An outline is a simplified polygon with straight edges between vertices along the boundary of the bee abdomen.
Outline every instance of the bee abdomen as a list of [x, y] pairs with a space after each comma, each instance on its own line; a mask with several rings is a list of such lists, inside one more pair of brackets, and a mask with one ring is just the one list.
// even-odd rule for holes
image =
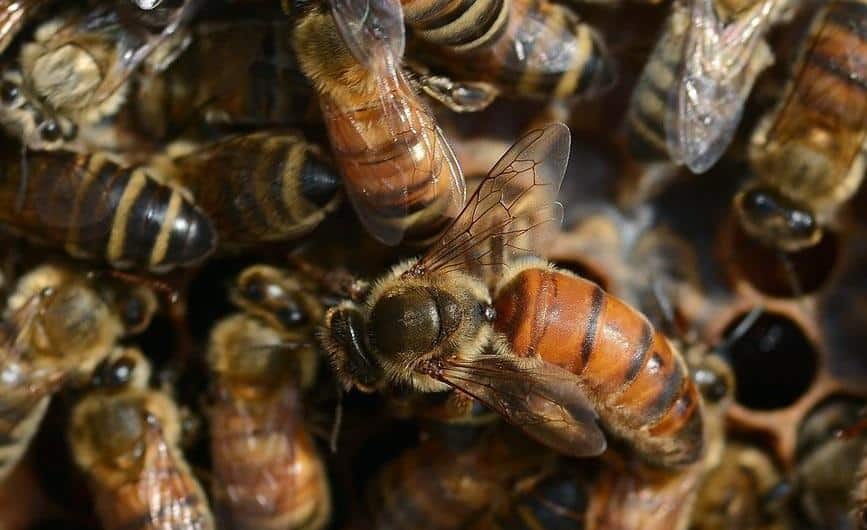
[[497, 313], [494, 329], [505, 336], [514, 353], [519, 356], [538, 356], [575, 374], [583, 384], [592, 401], [598, 404], [601, 422], [609, 431], [628, 440], [647, 459], [667, 465], [681, 465], [699, 458], [703, 445], [702, 424], [697, 393], [681, 358], [664, 336], [654, 329], [644, 316], [617, 298], [605, 293], [598, 285], [567, 273], [537, 266], [521, 270], [499, 289], [494, 303]]
[[37, 152], [27, 154], [28, 172], [23, 183], [18, 156], [5, 153], [6, 172], [0, 188], [0, 221], [37, 240], [65, 248], [71, 254], [92, 259], [101, 258], [119, 267], [135, 266], [144, 268], [161, 269], [195, 264], [207, 257], [216, 245], [209, 218], [175, 188], [162, 184], [143, 168], [122, 168], [98, 154], [82, 155], [65, 152]]
[[190, 189], [201, 207], [213, 218], [222, 242], [232, 245], [241, 245], [300, 237], [316, 227], [338, 205], [340, 181], [336, 173], [322, 158], [318, 150], [299, 136], [279, 133], [253, 133], [217, 141], [177, 160], [178, 179]]
[[666, 115], [673, 103], [672, 92], [677, 80], [686, 33], [685, 28], [688, 23], [685, 19], [686, 15], [680, 11], [675, 10], [666, 23], [661, 37], [648, 60], [632, 94], [626, 120], [627, 140], [629, 151], [636, 160], [647, 162], [668, 161], [669, 157], [666, 139]]

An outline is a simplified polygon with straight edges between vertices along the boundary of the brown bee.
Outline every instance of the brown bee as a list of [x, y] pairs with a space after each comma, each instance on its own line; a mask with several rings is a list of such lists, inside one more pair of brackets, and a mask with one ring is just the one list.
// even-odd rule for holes
[[764, 37], [783, 2], [776, 0], [749, 0], [745, 2], [731, 2], [716, 0], [692, 0], [684, 4], [675, 2], [658, 41], [648, 60], [632, 94], [627, 115], [627, 139], [630, 151], [637, 161], [673, 173], [675, 164], [686, 164], [694, 173], [701, 173], [709, 169], [725, 152], [740, 121], [743, 106], [758, 75], [774, 61]]
[[263, 242], [300, 237], [315, 228], [339, 203], [340, 180], [335, 171], [328, 166], [318, 148], [295, 134], [265, 131], [224, 138], [172, 159], [174, 180], [192, 193], [198, 205], [211, 217], [224, 247], [241, 247]]
[[301, 17], [294, 32], [293, 43], [301, 69], [311, 81], [318, 94], [332, 149], [348, 196], [365, 227], [378, 239], [390, 245], [404, 240], [422, 242], [434, 238], [460, 210], [465, 196], [465, 182], [453, 152], [433, 117], [410, 85], [400, 65], [404, 49], [404, 31], [401, 5], [395, 0], [332, 2], [332, 16], [320, 9], [313, 9]]
[[513, 0], [508, 2], [477, 0], [462, 2], [440, 2], [433, 0], [403, 0], [402, 5], [407, 24], [413, 29], [413, 37], [422, 43], [418, 55], [460, 80], [490, 83], [504, 93], [523, 96], [564, 98], [595, 95], [614, 84], [614, 63], [599, 32], [581, 21], [570, 8], [548, 1]]
[[184, 4], [160, 35], [142, 34], [125, 26], [116, 11], [105, 6], [85, 11], [76, 9], [68, 10], [38, 26], [34, 32], [33, 38], [22, 44], [18, 60], [3, 70], [0, 86], [0, 123], [14, 136], [33, 149], [73, 148], [82, 152], [97, 150], [115, 150], [129, 141], [104, 119], [116, 114], [127, 97], [130, 85], [126, 80], [147, 59], [158, 69], [169, 63], [183, 46], [184, 36], [178, 33], [178, 26], [193, 7]]
[[446, 530], [464, 528], [478, 519], [488, 519], [490, 514], [509, 502], [509, 493], [519, 480], [536, 475], [552, 460], [550, 454], [523, 438], [513, 436], [501, 429], [471, 430], [466, 426], [450, 428], [406, 451], [390, 462], [378, 474], [367, 490], [373, 529], [409, 530], [413, 529]]
[[569, 128], [557, 123], [529, 133], [516, 142], [481, 183], [458, 218], [422, 257], [402, 263], [370, 287], [356, 290], [351, 300], [342, 303], [327, 312], [321, 337], [335, 371], [346, 385], [370, 390], [402, 385], [424, 393], [456, 388], [477, 399], [542, 442], [568, 455], [583, 456], [600, 454], [606, 447], [605, 437], [595, 421], [597, 416], [609, 433], [623, 439], [648, 460], [664, 466], [682, 466], [698, 460], [704, 448], [702, 401], [679, 353], [639, 312], [587, 281], [538, 259], [519, 259], [522, 250], [539, 243], [545, 228], [562, 220], [562, 205], [553, 201], [566, 168], [570, 145]]
[[279, 332], [250, 316], [238, 314], [220, 321], [211, 332], [208, 360], [215, 377], [216, 402], [211, 413], [211, 444], [214, 467], [213, 491], [216, 503], [234, 528], [250, 530], [322, 529], [331, 517], [331, 501], [328, 481], [322, 460], [305, 425], [299, 394], [298, 360]]
[[108, 355], [123, 332], [122, 323], [94, 289], [79, 277], [67, 270], [53, 266], [42, 266], [22, 276], [8, 300], [2, 327], [2, 350], [0, 354], [1, 385], [0, 404], [0, 478], [5, 478], [19, 460], [28, 446], [44, 415], [52, 394], [66, 381], [87, 378], [98, 363]]
[[84, 155], [58, 151], [27, 152], [22, 163], [21, 152], [7, 145], [2, 151], [2, 182], [0, 186], [0, 223], [34, 241], [63, 248], [73, 256], [92, 259], [102, 259], [119, 268], [136, 267], [164, 271], [173, 267], [194, 265], [206, 258], [216, 247], [216, 236], [210, 220], [189, 198], [182, 190], [163, 184], [147, 167], [122, 168], [99, 154]]
[[770, 246], [790, 253], [816, 244], [835, 213], [860, 187], [865, 168], [863, 150], [867, 124], [867, 66], [862, 59], [867, 50], [867, 12], [863, 1], [833, 1], [819, 13], [779, 106], [765, 117], [754, 132], [750, 150], [750, 160], [756, 176], [735, 198], [735, 208], [741, 225], [748, 234]]
[[136, 83], [130, 93], [121, 120], [128, 120], [128, 127], [146, 137], [155, 140], [171, 139], [181, 133], [209, 137], [213, 135], [213, 129], [222, 126], [298, 126], [308, 121], [306, 117], [315, 101], [313, 90], [297, 65], [290, 38], [292, 23], [281, 16], [275, 19], [245, 18], [229, 22], [209, 21], [198, 22], [189, 28], [191, 41], [166, 70], [156, 72], [142, 72], [135, 76]]
[[180, 420], [177, 408], [170, 398], [160, 392], [130, 386], [126, 388], [94, 391], [82, 399], [73, 410], [69, 430], [69, 438], [75, 462], [87, 476], [95, 502], [95, 510], [105, 530], [157, 530], [169, 528], [179, 530], [213, 530], [215, 526], [204, 492], [194, 477], [179, 448]]

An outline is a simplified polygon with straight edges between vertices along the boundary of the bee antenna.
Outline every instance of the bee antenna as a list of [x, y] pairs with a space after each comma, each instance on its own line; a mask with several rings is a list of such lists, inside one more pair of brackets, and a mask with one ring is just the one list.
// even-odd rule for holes
[[20, 212], [23, 208], [26, 195], [29, 166], [27, 159], [27, 143], [22, 141], [21, 146], [20, 179], [15, 202], [15, 212]]
[[329, 438], [329, 448], [333, 454], [337, 452], [339, 435], [342, 424], [343, 412], [343, 396], [344, 394], [340, 384], [335, 379], [335, 386], [337, 394], [337, 401], [335, 407], [335, 414]]
[[132, 285], [143, 285], [163, 294], [171, 304], [176, 304], [180, 297], [180, 294], [178, 290], [167, 283], [157, 279], [143, 276], [137, 274], [120, 271], [115, 269], [108, 270], [92, 271], [88, 273], [88, 277], [92, 278], [100, 276], [108, 276]]
[[804, 294], [803, 290], [791, 259], [782, 251], [778, 250], [777, 253], [780, 260], [785, 270], [786, 278], [796, 299], [800, 299], [803, 298]]
[[655, 299], [662, 313], [666, 326], [670, 327], [673, 331], [676, 329], [674, 309], [673, 309], [670, 298], [663, 291], [662, 279], [658, 277], [655, 277], [652, 284], [652, 288]]
[[727, 352], [735, 342], [741, 339], [755, 324], [758, 319], [765, 311], [764, 306], [760, 305], [755, 307], [742, 319], [731, 333], [719, 344], [714, 348], [716, 352], [720, 353]]

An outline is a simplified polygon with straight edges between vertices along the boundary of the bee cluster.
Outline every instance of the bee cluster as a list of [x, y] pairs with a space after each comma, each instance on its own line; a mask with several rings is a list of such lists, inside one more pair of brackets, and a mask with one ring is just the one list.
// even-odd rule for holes
[[102, 0], [0, 0], [0, 494], [0, 530], [320, 530], [334, 528], [390, 530], [756, 530], [867, 529], [867, 281], [867, 218], [863, 215], [867, 100], [867, 3], [861, 0]]

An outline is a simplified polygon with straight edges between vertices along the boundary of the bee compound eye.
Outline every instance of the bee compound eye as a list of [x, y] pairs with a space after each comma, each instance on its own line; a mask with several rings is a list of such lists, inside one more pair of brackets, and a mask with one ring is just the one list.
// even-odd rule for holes
[[6, 105], [10, 105], [16, 101], [20, 94], [20, 90], [17, 85], [9, 81], [3, 81], [0, 85], [0, 101]]
[[58, 122], [53, 119], [49, 119], [40, 126], [40, 135], [43, 140], [51, 142], [59, 140], [62, 136], [62, 130]]

